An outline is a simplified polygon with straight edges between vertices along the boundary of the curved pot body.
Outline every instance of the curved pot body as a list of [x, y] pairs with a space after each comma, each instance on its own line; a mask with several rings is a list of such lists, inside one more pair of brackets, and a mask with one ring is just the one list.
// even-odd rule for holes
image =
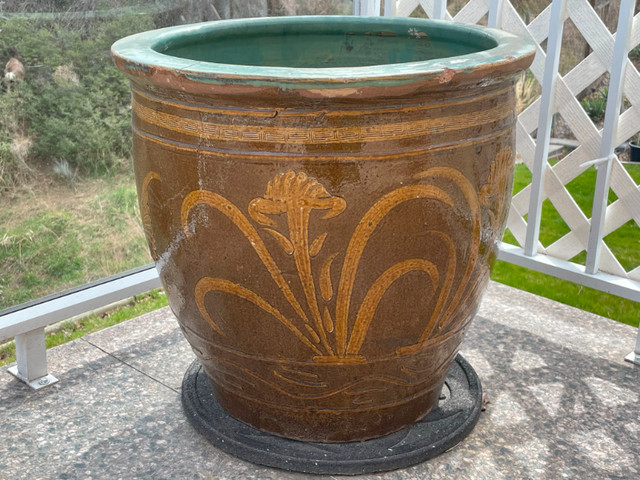
[[629, 145], [630, 147], [630, 160], [633, 162], [640, 162], [640, 143], [632, 142], [631, 141]]
[[220, 403], [232, 415], [260, 429], [288, 437], [312, 441], [356, 441], [391, 433], [422, 418], [437, 403], [445, 376], [482, 295], [503, 229], [510, 197], [514, 151], [514, 77], [532, 61], [533, 47], [503, 32], [427, 20], [343, 17], [291, 17], [219, 22], [149, 32], [118, 41], [113, 48], [116, 63], [132, 82], [135, 171], [145, 232], [174, 313], [210, 379]]

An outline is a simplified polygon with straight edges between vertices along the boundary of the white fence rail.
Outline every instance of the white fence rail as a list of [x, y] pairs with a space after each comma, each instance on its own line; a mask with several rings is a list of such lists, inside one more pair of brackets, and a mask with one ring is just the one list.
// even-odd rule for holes
[[[499, 255], [502, 260], [640, 302], [640, 264], [626, 270], [602, 238], [631, 221], [640, 226], [640, 190], [615, 154], [615, 148], [640, 131], [640, 74], [628, 58], [628, 52], [640, 43], [640, 14], [634, 16], [635, 0], [620, 0], [618, 31], [612, 35], [587, 0], [556, 0], [526, 25], [509, 0], [470, 0], [453, 16], [448, 12], [446, 0], [384, 0], [354, 0], [354, 14], [361, 15], [409, 16], [419, 9], [430, 18], [477, 24], [485, 17], [488, 25], [531, 38], [539, 47], [530, 71], [542, 87], [542, 95], [519, 115], [516, 129], [518, 155], [532, 173], [532, 183], [513, 197], [507, 226], [518, 242], [518, 246], [503, 243]], [[16, 309], [0, 317], [0, 338], [16, 337], [17, 365], [11, 372], [37, 389], [56, 380], [47, 372], [44, 339], [44, 326], [160, 286], [156, 270], [151, 267], [77, 289], [73, 293], [58, 295], [55, 299]], [[592, 52], [565, 75], [558, 72], [563, 26], [569, 18], [592, 48]], [[603, 129], [598, 129], [581, 106], [577, 96], [606, 72], [610, 75], [608, 101]], [[577, 148], [553, 165], [547, 161], [552, 118], [555, 113], [560, 114], [580, 143]], [[565, 186], [592, 166], [598, 169], [591, 218], [587, 217]], [[569, 228], [569, 232], [549, 245], [543, 245], [539, 240], [542, 217], [542, 202], [549, 199]], [[640, 334], [634, 351], [626, 358], [640, 365]], [[586, 266], [580, 265], [569, 260], [586, 250]], [[624, 96], [628, 107], [620, 114], [621, 100]], [[608, 205], [609, 190], [618, 198]], [[546, 51], [541, 45], [546, 42]]]
[[161, 287], [161, 283], [154, 265], [149, 265], [111, 277], [8, 310], [6, 314], [0, 316], [0, 339], [15, 337], [17, 365], [9, 369], [10, 373], [36, 389], [53, 384], [58, 380], [52, 375], [48, 374], [46, 358], [45, 335], [45, 326], [106, 306], [127, 298]]

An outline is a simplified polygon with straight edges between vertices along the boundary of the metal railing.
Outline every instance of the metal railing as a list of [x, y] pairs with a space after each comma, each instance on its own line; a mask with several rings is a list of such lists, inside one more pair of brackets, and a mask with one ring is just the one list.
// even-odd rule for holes
[[[640, 302], [640, 267], [625, 273], [604, 243], [602, 237], [630, 218], [640, 225], [640, 188], [624, 176], [622, 167], [615, 154], [615, 147], [640, 130], [640, 76], [628, 59], [629, 50], [640, 43], [640, 14], [634, 17], [634, 0], [621, 0], [617, 33], [613, 35], [596, 28], [598, 38], [593, 52], [578, 67], [588, 70], [589, 74], [559, 75], [558, 66], [564, 21], [574, 11], [573, 23], [586, 22], [597, 23], [588, 0], [556, 0], [527, 26], [507, 0], [471, 0], [453, 17], [448, 13], [446, 0], [385, 0], [354, 0], [354, 14], [361, 15], [407, 16], [420, 7], [431, 18], [475, 23], [486, 16], [488, 25], [532, 37], [539, 47], [531, 70], [542, 86], [542, 96], [519, 116], [517, 130], [517, 148], [532, 173], [532, 184], [514, 196], [508, 226], [521, 246], [502, 243], [499, 255], [501, 260]], [[47, 373], [44, 326], [161, 286], [155, 267], [148, 266], [0, 313], [0, 338], [15, 337], [17, 365], [9, 371], [36, 389], [52, 383], [57, 379]], [[563, 161], [550, 168], [548, 159], [552, 115], [559, 109], [584, 126], [586, 113], [575, 110], [575, 92], [582, 90], [584, 81], [602, 70], [610, 73], [608, 102], [602, 132], [594, 126], [583, 128], [590, 136], [579, 138], [581, 145]], [[555, 244], [545, 248], [539, 241], [542, 203], [547, 197], [559, 202], [567, 198], [552, 192], [551, 187], [563, 186], [570, 166], [580, 173], [592, 165], [598, 169], [591, 219], [575, 218], [566, 223], [576, 227]], [[580, 265], [554, 254], [567, 246], [571, 252], [581, 248], [587, 252], [586, 266]], [[612, 184], [612, 174], [623, 186], [616, 192], [619, 199], [607, 207], [607, 194]], [[640, 334], [634, 351], [626, 358], [640, 365]], [[634, 105], [620, 115], [620, 106], [623, 93]], [[547, 40], [546, 54], [539, 44]], [[559, 208], [569, 215], [577, 210]], [[531, 135], [534, 130], [538, 132], [535, 140]], [[605, 268], [602, 259], [603, 251], [606, 257]], [[519, 212], [526, 210], [527, 219]]]
[[54, 384], [58, 380], [48, 373], [46, 357], [45, 334], [46, 326], [114, 303], [127, 298], [161, 287], [161, 283], [154, 265], [148, 265], [88, 284], [8, 309], [0, 313], [0, 339], [15, 338], [17, 364], [8, 371], [35, 389]]

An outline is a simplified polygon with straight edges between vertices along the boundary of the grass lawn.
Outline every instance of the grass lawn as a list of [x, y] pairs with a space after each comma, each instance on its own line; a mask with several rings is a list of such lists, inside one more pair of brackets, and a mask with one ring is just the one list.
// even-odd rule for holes
[[0, 196], [0, 310], [49, 294], [105, 277], [151, 262], [141, 224], [135, 186], [131, 173], [82, 180], [72, 188], [55, 182], [38, 184], [38, 190], [23, 190], [13, 195]]
[[[617, 320], [637, 327], [640, 319], [640, 303], [632, 301], [507, 263], [498, 261], [491, 272], [493, 280], [591, 312]], [[629, 221], [622, 227], [605, 237], [605, 241], [623, 266], [628, 271], [640, 265], [640, 229], [633, 221]], [[540, 239], [545, 247], [571, 231], [548, 199], [543, 203]], [[592, 196], [596, 178], [596, 170], [592, 167], [567, 184], [567, 188], [587, 217], [591, 216]], [[514, 182], [514, 193], [518, 192], [531, 182], [531, 174], [525, 165], [519, 163], [516, 167]], [[627, 164], [625, 168], [637, 184], [640, 184], [640, 165]], [[584, 264], [586, 256], [583, 252], [570, 260], [575, 263]], [[504, 237], [505, 242], [518, 245], [515, 239], [507, 230]], [[618, 198], [610, 190], [609, 204]]]

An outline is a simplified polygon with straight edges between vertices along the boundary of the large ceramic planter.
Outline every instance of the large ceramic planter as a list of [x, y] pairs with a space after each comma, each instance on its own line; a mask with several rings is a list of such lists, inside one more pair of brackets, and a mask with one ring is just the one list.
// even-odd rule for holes
[[640, 143], [633, 141], [629, 143], [630, 151], [630, 161], [635, 162], [640, 162]]
[[143, 33], [117, 42], [112, 48], [117, 66], [130, 77], [132, 87], [135, 168], [144, 229], [172, 308], [211, 381], [219, 403], [235, 417], [261, 430], [292, 438], [323, 442], [362, 440], [391, 433], [424, 417], [438, 400], [443, 380], [481, 298], [506, 220], [514, 157], [515, 78], [532, 61], [533, 46], [501, 31], [425, 20], [342, 17], [291, 17], [207, 23]]

